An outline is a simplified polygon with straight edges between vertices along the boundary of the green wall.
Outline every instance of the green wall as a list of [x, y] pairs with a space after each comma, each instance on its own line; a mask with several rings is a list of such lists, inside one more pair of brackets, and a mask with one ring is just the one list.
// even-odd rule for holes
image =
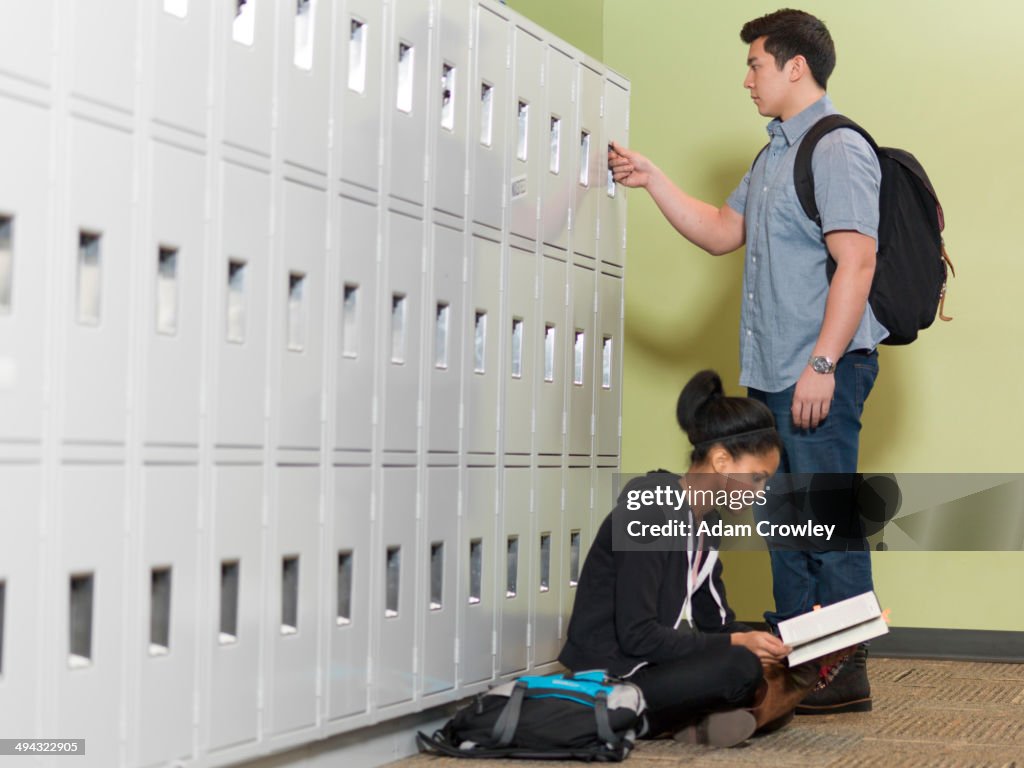
[[[871, 130], [880, 143], [910, 149], [924, 163], [943, 202], [948, 225], [946, 243], [960, 276], [952, 282], [946, 309], [956, 321], [934, 325], [911, 347], [882, 349], [880, 378], [865, 410], [861, 470], [899, 473], [1014, 472], [1024, 471], [1024, 408], [1024, 316], [1017, 296], [1024, 286], [1017, 207], [1022, 203], [1019, 144], [1024, 131], [1017, 53], [1024, 30], [1024, 6], [998, 1], [905, 0], [901, 2], [820, 0], [803, 6], [826, 21], [837, 44], [838, 64], [828, 89], [837, 106]], [[631, 146], [655, 159], [686, 191], [716, 204], [722, 203], [766, 140], [764, 124], [742, 87], [747, 49], [737, 35], [744, 22], [780, 6], [740, 0], [721, 4], [652, 0], [559, 3], [538, 1], [511, 4], [582, 48], [555, 8], [592, 9], [587, 38], [599, 21], [603, 31], [602, 60], [631, 80]], [[658, 466], [683, 468], [688, 447], [674, 422], [674, 403], [683, 382], [701, 367], [717, 368], [730, 391], [739, 393], [737, 359], [741, 253], [714, 259], [686, 242], [666, 224], [645, 192], [630, 191], [623, 422], [623, 471], [641, 471]], [[876, 589], [895, 626], [1024, 630], [1024, 604], [1014, 589], [1024, 581], [1024, 553], [889, 553], [874, 555]], [[742, 618], [756, 619], [771, 600], [767, 557], [761, 553], [727, 554], [730, 597]]]
[[595, 59], [603, 60], [603, 48], [604, 0], [508, 0], [509, 7], [536, 22], [556, 35]]

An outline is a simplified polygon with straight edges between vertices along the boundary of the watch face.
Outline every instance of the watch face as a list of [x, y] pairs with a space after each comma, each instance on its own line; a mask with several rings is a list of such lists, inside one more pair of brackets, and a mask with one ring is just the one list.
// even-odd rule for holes
[[817, 356], [812, 358], [811, 364], [814, 371], [824, 374], [832, 371], [833, 367], [829, 360], [823, 356]]

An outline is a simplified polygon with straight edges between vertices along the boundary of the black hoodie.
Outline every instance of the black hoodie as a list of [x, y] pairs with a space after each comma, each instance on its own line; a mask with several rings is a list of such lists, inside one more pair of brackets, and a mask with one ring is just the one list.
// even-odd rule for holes
[[[613, 546], [613, 536], [617, 544], [629, 520], [660, 524], [673, 520], [693, 522], [691, 510], [649, 506], [633, 511], [627, 510], [627, 493], [671, 485], [678, 489], [680, 476], [660, 470], [629, 481], [620, 495], [615, 508], [603, 521], [587, 556], [578, 584], [566, 642], [558, 660], [570, 670], [604, 669], [623, 677], [646, 663], [659, 664], [702, 652], [706, 648], [730, 644], [729, 632], [746, 629], [735, 623], [735, 613], [728, 607], [717, 554], [706, 547], [717, 547], [718, 541], [708, 541], [704, 551], [689, 553], [705, 565], [709, 556], [716, 559], [710, 575], [691, 596], [693, 627], [680, 617], [687, 594], [689, 561], [684, 538], [672, 543], [652, 542], [658, 548], [632, 552]], [[712, 585], [720, 600], [711, 591]]]

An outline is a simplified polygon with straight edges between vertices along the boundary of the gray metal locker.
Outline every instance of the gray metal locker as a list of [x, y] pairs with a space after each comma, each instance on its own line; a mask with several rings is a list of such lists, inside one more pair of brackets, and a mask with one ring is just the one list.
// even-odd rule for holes
[[231, 163], [224, 163], [221, 168], [221, 197], [219, 208], [222, 231], [220, 246], [216, 258], [210, 258], [215, 302], [211, 334], [216, 341], [217, 357], [215, 388], [215, 444], [222, 446], [261, 446], [264, 441], [264, 431], [268, 314], [265, 310], [270, 263], [269, 240], [270, 183], [268, 175]]
[[568, 449], [570, 454], [580, 456], [591, 456], [594, 423], [594, 400], [595, 350], [599, 343], [595, 333], [595, 302], [596, 278], [594, 269], [587, 265], [574, 264], [570, 267], [572, 276], [572, 323], [567, 344], [569, 348]]
[[531, 469], [527, 467], [504, 467], [504, 495], [499, 537], [497, 590], [499, 651], [497, 666], [499, 676], [525, 671], [529, 662], [531, 585], [533, 584], [532, 507]]
[[390, 140], [386, 150], [385, 163], [388, 195], [416, 205], [424, 204], [425, 164], [427, 142], [428, 84], [435, 79], [434, 73], [428, 73], [430, 58], [432, 8], [423, 3], [396, 3], [392, 8], [392, 33], [385, 48], [384, 87], [386, 113], [390, 115]]
[[283, 55], [279, 56], [277, 64], [281, 71], [283, 90], [279, 98], [278, 121], [281, 155], [285, 163], [327, 176], [328, 168], [332, 43], [336, 39], [334, 14], [342, 4], [323, 0], [308, 0], [308, 2], [276, 3]]
[[597, 256], [597, 236], [599, 201], [606, 193], [607, 145], [601, 143], [603, 135], [602, 122], [603, 75], [581, 62], [578, 66], [579, 122], [573, 155], [573, 165], [577, 172], [572, 241], [573, 251], [593, 258]]
[[569, 589], [563, 582], [562, 574], [567, 536], [563, 535], [563, 469], [559, 466], [538, 466], [535, 475], [535, 525], [530, 545], [533, 552], [533, 569], [528, 582], [534, 598], [530, 622], [532, 629], [532, 653], [531, 666], [534, 667], [554, 661], [560, 653], [566, 628], [562, 619], [562, 596]]
[[546, 110], [544, 114], [547, 121], [544, 142], [541, 227], [543, 243], [566, 251], [569, 246], [569, 228], [578, 180], [578, 135], [576, 65], [571, 56], [553, 45], [547, 47], [545, 74]]
[[220, 3], [220, 24], [215, 27], [224, 55], [224, 68], [221, 81], [214, 84], [215, 99], [218, 109], [222, 131], [220, 138], [225, 145], [244, 148], [270, 158], [271, 142], [272, 98], [275, 74], [274, 59], [278, 4], [265, 0], [243, 3]]
[[469, 453], [496, 453], [499, 412], [499, 376], [503, 343], [503, 334], [498, 321], [501, 315], [501, 244], [475, 235], [471, 240], [469, 298], [465, 322], [466, 344], [465, 436], [464, 441]]
[[534, 332], [539, 347], [537, 368], [535, 374], [539, 379], [537, 392], [536, 449], [539, 454], [560, 455], [564, 448], [566, 389], [569, 373], [568, 356], [572, 335], [568, 318], [567, 302], [569, 268], [565, 261], [545, 255], [541, 260], [541, 292], [539, 326]]
[[58, 33], [57, 18], [58, 6], [46, 3], [9, 3], [3, 10], [4, 22], [0, 27], [0, 71], [11, 75], [17, 79], [40, 86], [48, 86], [51, 81], [51, 72], [53, 61], [54, 40]]
[[459, 451], [460, 414], [464, 365], [463, 341], [465, 337], [465, 287], [463, 278], [466, 264], [465, 253], [465, 233], [434, 222], [431, 226], [432, 242], [432, 294], [425, 308], [425, 323], [427, 327], [427, 346], [423, 360], [429, 375], [428, 432], [426, 442], [428, 452], [455, 454]]
[[[605, 177], [601, 192], [599, 254], [601, 261], [620, 266], [625, 266], [626, 246], [625, 236], [627, 207], [625, 190], [615, 185], [606, 166], [601, 170]], [[629, 117], [629, 92], [625, 84], [609, 72], [604, 82], [604, 102], [603, 137], [600, 146], [605, 148], [613, 141], [628, 147]]]
[[63, 59], [71, 80], [71, 90], [73, 95], [125, 114], [135, 112], [135, 61], [138, 54], [138, 14], [146, 12], [143, 5], [133, 0], [82, 0], [71, 5], [58, 6], [62, 24], [61, 33], [72, 36], [68, 48], [73, 54]]
[[549, 147], [544, 144], [550, 129], [545, 113], [545, 62], [546, 46], [536, 35], [520, 26], [514, 27], [514, 86], [509, 103], [510, 130], [508, 199], [509, 229], [512, 234], [536, 240], [539, 224], [542, 171], [546, 173]]
[[434, 135], [433, 154], [429, 181], [432, 192], [433, 208], [463, 219], [466, 214], [467, 177], [468, 167], [470, 100], [476, 97], [471, 82], [471, 50], [467, 45], [469, 38], [472, 13], [472, 5], [461, 0], [442, 0], [440, 4], [439, 25], [436, 48], [431, 58], [432, 66], [427, 78], [429, 105], [428, 120]]
[[591, 526], [591, 506], [593, 474], [590, 466], [574, 466], [570, 465], [565, 472], [565, 508], [563, 516], [562, 573], [563, 598], [562, 603], [563, 627], [567, 629], [576, 592], [576, 588], [593, 536], [593, 530]]
[[381, 108], [383, 85], [383, 43], [386, 38], [385, 15], [388, 6], [378, 0], [348, 0], [345, 6], [346, 16], [340, 19], [337, 33], [339, 42], [336, 64], [339, 74], [335, 79], [335, 124], [340, 126], [340, 136], [336, 138], [335, 173], [342, 180], [372, 190], [378, 189], [382, 144]]
[[152, 230], [146, 255], [141, 306], [142, 316], [135, 319], [145, 339], [146, 378], [143, 411], [143, 441], [149, 445], [198, 445], [200, 426], [200, 389], [203, 364], [204, 331], [209, 332], [211, 324], [204, 327], [204, 269], [208, 261], [205, 219], [206, 160], [204, 156], [157, 141], [150, 143], [151, 193], [150, 213]]
[[254, 741], [259, 734], [260, 704], [264, 683], [262, 675], [261, 634], [265, 625], [263, 592], [265, 583], [263, 534], [264, 518], [263, 500], [264, 472], [262, 466], [214, 466], [214, 504], [210, 530], [213, 557], [205, 566], [205, 582], [209, 591], [205, 621], [200, 624], [202, 645], [209, 654], [209, 679], [206, 690], [203, 743], [213, 752]]
[[456, 677], [455, 654], [458, 608], [458, 577], [460, 565], [459, 538], [459, 469], [455, 467], [427, 467], [424, 563], [419, 569], [422, 579], [416, 598], [425, 609], [424, 629], [422, 646], [422, 695], [426, 696], [453, 689]]
[[480, 4], [475, 10], [477, 21], [475, 41], [476, 49], [476, 75], [471, 86], [470, 96], [471, 102], [469, 137], [472, 152], [471, 219], [495, 229], [502, 229], [504, 218], [506, 167], [506, 145], [509, 135], [510, 81], [508, 69], [511, 57], [511, 30], [507, 19], [488, 7]]
[[145, 81], [147, 96], [152, 99], [151, 117], [154, 123], [173, 126], [200, 136], [207, 134], [207, 109], [208, 93], [211, 76], [211, 27], [217, 5], [205, 2], [179, 0], [171, 1], [149, 3], [149, 11], [154, 17], [150, 26], [151, 36], [142, 50], [152, 75]]
[[508, 298], [502, 332], [506, 337], [505, 361], [504, 450], [506, 454], [530, 455], [535, 417], [534, 400], [537, 366], [537, 347], [542, 339], [541, 325], [538, 321], [537, 285], [538, 281], [538, 258], [534, 253], [511, 246], [508, 250]]
[[422, 575], [419, 565], [421, 554], [418, 550], [417, 469], [412, 467], [386, 467], [382, 470], [380, 534], [376, 550], [370, 554], [376, 585], [372, 593], [371, 612], [377, 630], [375, 635], [377, 642], [373, 658], [375, 677], [373, 700], [378, 708], [411, 700], [415, 694], [416, 618], [422, 607], [416, 598], [421, 592], [416, 583], [417, 578]]
[[376, 206], [345, 197], [339, 199], [337, 241], [332, 247], [331, 258], [338, 260], [340, 276], [334, 290], [341, 293], [330, 315], [338, 330], [337, 343], [331, 354], [336, 375], [335, 408], [332, 442], [334, 448], [369, 452], [372, 446], [375, 403], [377, 396], [374, 380], [377, 356], [378, 237], [379, 211]]
[[328, 644], [329, 662], [325, 690], [328, 700], [328, 719], [332, 721], [366, 712], [370, 692], [367, 686], [370, 657], [371, 593], [371, 569], [378, 562], [371, 551], [372, 487], [372, 469], [368, 467], [336, 467], [332, 468], [333, 502], [332, 516], [333, 528], [328, 556], [331, 613], [328, 622]]
[[463, 512], [459, 558], [460, 566], [458, 599], [461, 603], [462, 617], [459, 639], [459, 682], [463, 685], [490, 680], [494, 675], [494, 655], [496, 648], [495, 605], [496, 576], [499, 569], [499, 555], [496, 539], [497, 470], [493, 467], [470, 466], [466, 473], [466, 502]]
[[133, 629], [130, 657], [139, 667], [139, 686], [136, 702], [129, 711], [137, 713], [138, 727], [135, 747], [139, 765], [153, 765], [193, 756], [194, 701], [199, 659], [196, 628], [200, 622], [199, 605], [208, 604], [199, 593], [199, 469], [195, 466], [151, 465], [143, 469], [143, 503], [141, 518], [141, 554], [132, 570], [129, 589], [143, 596]]
[[621, 276], [602, 273], [598, 277], [598, 324], [599, 336], [595, 339], [597, 370], [594, 386], [595, 396], [596, 426], [595, 444], [597, 454], [603, 456], [618, 456], [620, 451], [621, 421], [622, 330], [623, 326], [622, 303], [623, 286]]

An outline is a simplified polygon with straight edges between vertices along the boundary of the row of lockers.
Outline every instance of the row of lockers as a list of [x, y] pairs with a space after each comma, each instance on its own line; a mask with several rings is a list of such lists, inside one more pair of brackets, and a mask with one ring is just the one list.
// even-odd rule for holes
[[[334, 467], [325, 478], [319, 467], [288, 467], [216, 466], [205, 477], [196, 466], [150, 465], [137, 476], [139, 512], [127, 513], [124, 466], [66, 466], [51, 477], [35, 466], [0, 465], [0, 526], [0, 718], [8, 735], [59, 734], [87, 739], [89, 765], [165, 765], [180, 760], [220, 764], [330, 735], [465, 696], [495, 678], [552, 663], [560, 650], [582, 562], [596, 522], [610, 507], [612, 467], [404, 468]], [[52, 496], [62, 511], [52, 516], [27, 514]], [[209, 483], [209, 505], [198, 503]]]

